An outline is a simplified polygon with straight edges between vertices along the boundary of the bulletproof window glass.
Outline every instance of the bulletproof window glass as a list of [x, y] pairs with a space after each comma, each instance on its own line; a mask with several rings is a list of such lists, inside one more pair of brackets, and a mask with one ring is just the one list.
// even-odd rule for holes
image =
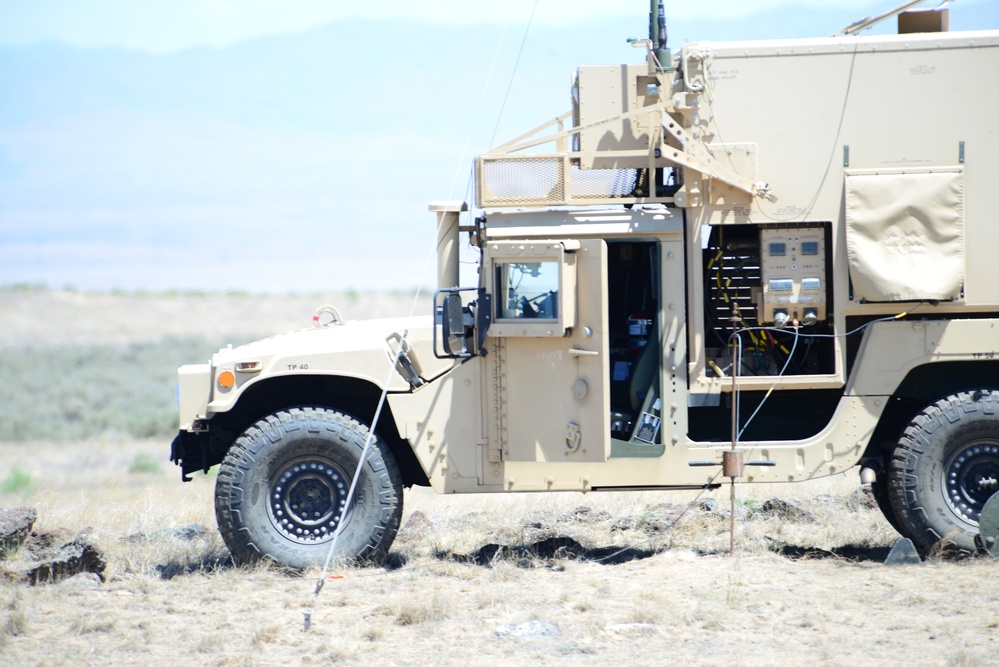
[[499, 297], [496, 301], [496, 319], [557, 319], [558, 312], [559, 264], [554, 261], [541, 261], [539, 262], [497, 262], [496, 267], [496, 281]]
[[563, 240], [559, 241], [522, 242], [494, 241], [486, 245], [486, 257], [490, 271], [490, 291], [492, 296], [494, 317], [489, 329], [490, 336], [563, 337], [576, 324], [576, 251], [579, 247], [579, 241]]

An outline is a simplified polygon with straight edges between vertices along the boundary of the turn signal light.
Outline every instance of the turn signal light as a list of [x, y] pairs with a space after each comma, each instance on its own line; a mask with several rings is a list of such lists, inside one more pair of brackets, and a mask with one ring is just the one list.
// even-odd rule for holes
[[230, 369], [224, 369], [218, 374], [217, 381], [220, 388], [225, 389], [229, 389], [233, 387], [235, 383], [235, 375]]

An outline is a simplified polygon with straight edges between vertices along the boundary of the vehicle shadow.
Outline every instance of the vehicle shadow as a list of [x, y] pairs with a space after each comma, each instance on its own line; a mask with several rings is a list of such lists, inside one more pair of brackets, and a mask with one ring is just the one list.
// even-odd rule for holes
[[519, 567], [530, 569], [542, 567], [557, 567], [561, 561], [578, 561], [598, 563], [606, 565], [616, 565], [650, 557], [659, 552], [655, 550], [648, 550], [631, 547], [599, 547], [588, 549], [572, 538], [563, 536], [554, 536], [525, 545], [503, 545], [492, 543], [484, 546], [469, 554], [462, 554], [444, 551], [438, 551], [433, 555], [440, 560], [489, 567], [500, 561], [510, 562]]
[[[179, 576], [186, 576], [200, 574], [211, 575], [240, 568], [227, 551], [222, 551], [205, 554], [202, 558], [192, 561], [170, 561], [157, 565], [156, 569], [162, 579], [169, 580]], [[390, 553], [381, 560], [367, 560], [353, 561], [349, 562], [349, 567], [374, 568], [380, 568], [386, 571], [393, 571], [405, 567], [409, 559], [403, 555], [395, 553]], [[271, 562], [267, 565], [268, 569], [292, 577], [301, 577], [305, 569], [288, 567]], [[341, 561], [338, 566], [344, 565]]]
[[[606, 547], [586, 548], [571, 537], [558, 536], [543, 539], [529, 544], [513, 545], [488, 544], [468, 554], [437, 550], [434, 555], [438, 560], [489, 567], [499, 562], [508, 562], [522, 568], [557, 567], [559, 563], [566, 561], [592, 562], [607, 565], [617, 565], [647, 558], [661, 553], [664, 549], [647, 549], [611, 546]], [[791, 560], [832, 559], [861, 563], [866, 562], [884, 563], [891, 549], [889, 546], [845, 545], [830, 549], [788, 544], [775, 545], [771, 546], [771, 553]], [[701, 555], [715, 555], [701, 552]]]
[[828, 559], [844, 560], [854, 562], [870, 562], [883, 563], [891, 550], [890, 546], [845, 545], [828, 549], [822, 549], [811, 546], [806, 546], [786, 544], [782, 545], [774, 545], [773, 552], [791, 560]]
[[169, 580], [179, 576], [198, 574], [214, 574], [224, 571], [235, 569], [236, 565], [228, 551], [207, 553], [197, 560], [171, 561], [157, 565], [155, 569], [163, 580]]

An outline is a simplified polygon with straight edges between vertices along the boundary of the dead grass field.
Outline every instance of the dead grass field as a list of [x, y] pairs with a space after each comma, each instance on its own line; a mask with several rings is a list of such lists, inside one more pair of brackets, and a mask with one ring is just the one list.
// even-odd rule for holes
[[360, 319], [430, 314], [430, 295], [424, 292], [418, 300], [408, 293], [376, 293], [334, 292], [309, 295], [269, 295], [198, 293], [158, 294], [136, 293], [96, 293], [40, 289], [8, 289], [0, 289], [0, 348], [54, 345], [83, 345], [150, 342], [170, 338], [202, 338], [213, 341], [217, 348], [229, 343], [240, 343], [279, 332], [310, 327], [315, 309], [323, 305], [335, 305], [345, 319]]
[[[108, 560], [105, 583], [85, 574], [56, 584], [34, 586], [0, 580], [0, 665], [194, 664], [217, 665], [335, 664], [441, 665], [620, 664], [842, 665], [849, 664], [991, 665], [999, 651], [999, 592], [996, 562], [980, 559], [891, 567], [880, 563], [897, 536], [858, 489], [856, 472], [806, 484], [740, 488], [736, 557], [728, 557], [727, 488], [699, 497], [693, 493], [543, 494], [439, 497], [426, 488], [406, 491], [403, 525], [386, 567], [335, 568], [316, 600], [312, 597], [320, 572], [290, 573], [270, 567], [233, 567], [217, 532], [212, 505], [213, 477], [203, 475], [186, 485], [167, 461], [167, 439], [96, 438], [72, 443], [0, 442], [0, 507], [35, 506], [39, 529], [91, 527]], [[225, 330], [252, 308], [225, 297], [123, 297], [72, 295], [84, 303], [62, 309], [87, 320], [74, 329], [80, 345], [104, 336], [154, 336], [162, 312], [191, 312], [170, 299], [214, 299], [195, 325], [198, 333]], [[31, 321], [32, 306], [19, 302], [10, 312], [10, 293], [4, 293], [2, 345], [54, 335], [43, 326], [29, 336], [9, 328], [11, 311]], [[764, 513], [762, 501], [777, 496], [812, 514], [799, 518]], [[146, 314], [129, 313], [117, 299], [134, 299]], [[702, 503], [708, 497], [718, 502], [714, 512]], [[311, 629], [304, 631], [304, 611], [311, 614]], [[302, 299], [306, 319], [313, 308]]]

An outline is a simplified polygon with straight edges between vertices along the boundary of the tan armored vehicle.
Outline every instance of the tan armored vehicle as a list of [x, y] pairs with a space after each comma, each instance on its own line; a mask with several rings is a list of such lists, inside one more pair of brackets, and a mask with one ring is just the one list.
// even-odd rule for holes
[[[999, 144], [999, 32], [946, 33], [946, 10], [900, 15], [901, 35], [720, 43], [692, 41], [673, 54], [666, 47], [663, 13], [653, 0], [652, 35], [638, 64], [579, 67], [568, 113], [475, 159], [477, 216], [462, 202], [433, 202], [438, 228], [440, 282], [433, 315], [408, 319], [344, 322], [332, 308], [317, 313], [315, 327], [216, 352], [210, 363], [179, 368], [180, 429], [171, 453], [185, 475], [219, 465], [215, 507], [222, 535], [238, 562], [266, 557], [295, 567], [324, 561], [345, 509], [335, 551], [341, 557], [379, 558], [389, 549], [400, 522], [403, 486], [428, 484], [441, 493], [713, 488], [732, 478], [741, 483], [804, 481], [859, 467], [889, 521], [925, 554], [937, 544], [971, 552], [982, 506], [999, 487]], [[481, 253], [478, 285], [458, 288], [458, 250], [462, 231]], [[348, 493], [371, 427], [374, 433], [348, 506]]]

